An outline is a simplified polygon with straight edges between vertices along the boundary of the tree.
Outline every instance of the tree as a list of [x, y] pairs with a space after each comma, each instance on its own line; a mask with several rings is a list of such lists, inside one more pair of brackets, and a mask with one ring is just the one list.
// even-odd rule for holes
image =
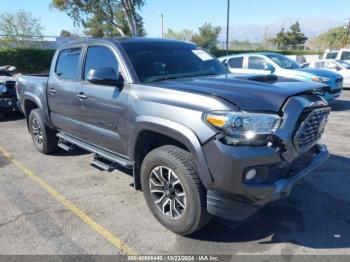
[[52, 6], [58, 10], [67, 12], [68, 15], [73, 18], [75, 24], [81, 24], [87, 29], [86, 33], [95, 36], [123, 36], [130, 35], [134, 37], [144, 34], [143, 23], [142, 18], [138, 12], [145, 2], [145, 0], [69, 0], [52, 0]]
[[[128, 25], [127, 21], [123, 12], [119, 11], [115, 16], [116, 21], [118, 21], [119, 26], [123, 33], [122, 35], [119, 30], [112, 24], [107, 22], [100, 18], [96, 16], [93, 17], [88, 21], [84, 24], [86, 34], [95, 37], [107, 37], [126, 36], [131, 36], [132, 34]], [[142, 17], [137, 14], [136, 23], [137, 21], [137, 36], [145, 36], [145, 31], [143, 25]]]
[[218, 48], [217, 47], [218, 38], [221, 32], [221, 27], [216, 27], [214, 26], [210, 23], [206, 23], [199, 28], [199, 33], [195, 34], [192, 39], [193, 41], [202, 47], [211, 51], [213, 51]]
[[308, 38], [301, 32], [299, 22], [297, 22], [290, 26], [290, 31], [286, 33], [289, 44], [295, 46], [305, 44]]
[[290, 26], [290, 31], [286, 32], [284, 28], [282, 28], [280, 32], [277, 33], [275, 38], [272, 39], [272, 42], [277, 45], [278, 50], [279, 49], [284, 49], [291, 48], [289, 47], [295, 48], [299, 45], [305, 44], [308, 38], [301, 32], [299, 22], [297, 22]]
[[263, 34], [260, 46], [261, 46], [262, 49], [267, 50], [271, 49], [271, 44], [272, 40], [271, 42], [272, 37], [270, 32], [268, 28], [266, 27]]
[[60, 37], [72, 37], [76, 36], [76, 35], [66, 30], [61, 30], [60, 35]]
[[181, 30], [183, 31], [177, 32], [176, 32], [170, 28], [165, 32], [164, 37], [166, 38], [173, 39], [184, 40], [188, 41], [192, 40], [193, 32], [192, 30], [186, 29]]
[[288, 46], [289, 45], [286, 33], [284, 28], [282, 28], [276, 35], [276, 37], [272, 39], [272, 41], [276, 46], [277, 44], [277, 49], [286, 49]]
[[338, 49], [344, 47], [344, 44], [347, 46], [350, 45], [350, 37], [348, 37], [347, 42], [348, 43], [343, 43], [345, 42], [346, 37], [347, 29], [346, 27], [338, 27], [331, 29], [315, 38], [310, 40], [307, 45], [315, 49], [325, 49], [329, 48], [334, 49]]
[[29, 41], [37, 40], [41, 40], [43, 37], [42, 30], [43, 32], [44, 28], [40, 22], [39, 18], [33, 17], [31, 13], [22, 10], [18, 10], [16, 14], [4, 13], [0, 14], [0, 30], [1, 34], [5, 35], [5, 39], [10, 41], [15, 42], [17, 47], [24, 47], [22, 48], [28, 47]]

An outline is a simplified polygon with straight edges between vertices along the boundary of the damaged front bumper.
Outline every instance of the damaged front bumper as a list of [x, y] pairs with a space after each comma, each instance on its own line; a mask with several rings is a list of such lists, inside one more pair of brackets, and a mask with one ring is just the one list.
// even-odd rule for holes
[[[323, 100], [318, 100], [313, 97], [303, 96], [290, 98], [283, 107], [283, 121], [280, 127], [276, 132], [276, 145], [259, 147], [249, 146], [237, 146], [227, 145], [217, 139], [211, 140], [202, 147], [212, 178], [213, 182], [207, 189], [207, 210], [213, 215], [233, 220], [243, 220], [256, 212], [266, 204], [289, 195], [294, 185], [304, 178], [308, 173], [323, 163], [329, 156], [326, 146], [317, 143], [318, 137], [322, 135], [324, 124], [327, 120], [329, 109]], [[301, 143], [308, 135], [309, 130], [315, 130], [317, 137], [314, 143], [305, 145]], [[254, 172], [254, 179], [248, 179], [250, 170]], [[316, 126], [312, 121], [318, 121]]]
[[296, 172], [292, 169], [293, 162], [289, 168], [289, 172], [285, 173], [278, 179], [271, 183], [253, 184], [249, 184], [241, 183], [241, 189], [244, 194], [240, 195], [233, 193], [212, 190], [208, 190], [207, 197], [207, 206], [208, 212], [216, 216], [232, 220], [244, 220], [259, 210], [265, 205], [289, 195], [293, 187], [300, 181], [310, 172], [322, 164], [330, 156], [326, 147], [327, 146], [318, 144], [313, 149], [313, 156], [302, 169]]

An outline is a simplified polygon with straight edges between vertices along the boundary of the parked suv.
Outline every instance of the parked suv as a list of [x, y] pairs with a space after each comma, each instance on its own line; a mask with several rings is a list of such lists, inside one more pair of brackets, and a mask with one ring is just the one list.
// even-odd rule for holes
[[327, 85], [326, 92], [322, 95], [328, 102], [340, 96], [343, 85], [343, 77], [338, 73], [323, 69], [303, 68], [296, 62], [286, 56], [274, 53], [249, 53], [247, 54], [242, 54], [219, 58], [228, 68], [230, 72], [238, 74], [270, 74], [272, 73], [278, 76], [292, 78], [307, 81], [320, 82]]
[[261, 83], [258, 78], [237, 79], [228, 73], [225, 67], [215, 58], [192, 43], [168, 40], [134, 38], [130, 39], [97, 39], [71, 43], [58, 49], [54, 55], [49, 76], [21, 75], [18, 79], [18, 90], [21, 107], [26, 116], [29, 132], [38, 151], [47, 154], [54, 152], [58, 147], [68, 150], [80, 147], [95, 154], [93, 164], [101, 169], [110, 170], [119, 165], [132, 169], [135, 187], [142, 190], [147, 204], [155, 218], [167, 228], [179, 234], [188, 235], [198, 230], [209, 222], [212, 215], [234, 220], [242, 220], [255, 213], [266, 204], [288, 195], [295, 184], [311, 170], [320, 165], [329, 155], [325, 146], [319, 143], [330, 110], [325, 100], [318, 95], [324, 84], [289, 80]]
[[334, 59], [341, 60], [345, 61], [350, 62], [350, 49], [342, 49], [338, 50], [326, 50], [326, 51], [323, 56], [323, 59]]

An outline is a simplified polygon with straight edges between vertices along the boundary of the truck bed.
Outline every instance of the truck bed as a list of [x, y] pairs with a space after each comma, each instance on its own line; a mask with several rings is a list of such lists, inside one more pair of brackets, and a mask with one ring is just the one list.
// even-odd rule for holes
[[[48, 74], [33, 74], [31, 75], [17, 75], [17, 93], [18, 99], [23, 101], [23, 99], [26, 95], [30, 94], [34, 94], [42, 99], [43, 102], [46, 102], [46, 90], [48, 79]], [[20, 106], [22, 106], [21, 103]]]

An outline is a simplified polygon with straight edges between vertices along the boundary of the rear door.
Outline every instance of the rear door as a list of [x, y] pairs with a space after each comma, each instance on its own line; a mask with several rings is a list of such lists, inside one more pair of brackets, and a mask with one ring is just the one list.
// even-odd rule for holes
[[80, 111], [80, 103], [77, 98], [76, 93], [80, 86], [82, 55], [82, 47], [75, 47], [61, 50], [57, 55], [55, 68], [51, 69], [50, 76], [48, 82], [47, 94], [49, 111], [50, 111], [53, 124], [59, 129], [63, 130], [78, 137], [80, 133], [78, 124]]
[[87, 75], [90, 69], [94, 69], [110, 67], [114, 69], [116, 73], [123, 77], [123, 73], [119, 70], [121, 61], [114, 49], [106, 45], [94, 45], [87, 47], [83, 69], [83, 73], [82, 84], [77, 93], [80, 97], [81, 109], [79, 116], [79, 120], [82, 126], [83, 132], [82, 138], [87, 141], [95, 145], [125, 156], [127, 153], [126, 143], [127, 139], [126, 134], [126, 120], [127, 85], [121, 86], [115, 86], [96, 84], [87, 81]]

